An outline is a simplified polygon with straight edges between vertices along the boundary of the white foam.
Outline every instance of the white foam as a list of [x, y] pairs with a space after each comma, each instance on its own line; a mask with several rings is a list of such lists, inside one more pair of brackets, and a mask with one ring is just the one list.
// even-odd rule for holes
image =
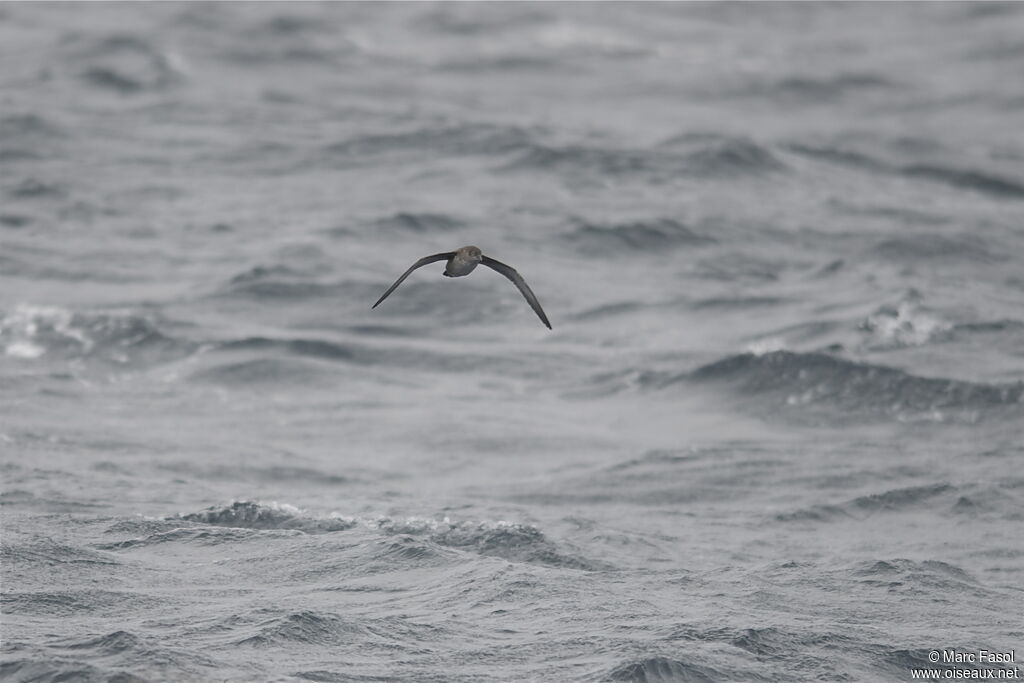
[[37, 306], [23, 303], [17, 305], [14, 311], [0, 319], [0, 342], [6, 355], [19, 358], [34, 359], [43, 356], [46, 351], [45, 345], [37, 343], [48, 331], [73, 340], [82, 346], [86, 352], [92, 348], [93, 342], [79, 329], [75, 328], [72, 312], [64, 308], [47, 306]]
[[34, 359], [40, 357], [45, 353], [45, 349], [40, 346], [24, 341], [16, 341], [9, 344], [5, 347], [5, 353], [9, 356], [27, 359]]
[[746, 351], [756, 356], [761, 356], [773, 352], [780, 351], [785, 349], [785, 341], [780, 337], [772, 337], [753, 342], [746, 347]]
[[902, 301], [895, 312], [881, 312], [867, 317], [862, 327], [872, 334], [872, 345], [888, 347], [900, 347], [921, 346], [926, 344], [952, 329], [952, 325], [947, 321], [921, 310], [917, 304], [911, 301]]

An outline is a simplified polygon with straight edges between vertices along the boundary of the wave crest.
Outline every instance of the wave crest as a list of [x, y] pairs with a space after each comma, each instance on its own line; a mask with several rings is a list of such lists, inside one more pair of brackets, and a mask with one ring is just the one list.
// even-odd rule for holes
[[66, 359], [84, 358], [97, 359], [124, 365], [144, 364], [173, 360], [186, 356], [195, 350], [195, 344], [165, 335], [152, 317], [134, 314], [78, 313], [62, 308], [19, 304], [14, 311], [0, 318], [0, 349], [7, 356], [24, 359], [38, 359], [45, 356]]
[[[905, 421], [944, 421], [948, 419], [973, 421], [1007, 411], [1018, 415], [1024, 402], [1024, 383], [992, 385], [948, 379], [919, 377], [894, 368], [850, 361], [819, 353], [797, 353], [786, 351], [774, 351], [763, 355], [743, 354], [730, 357], [699, 368], [688, 377], [693, 380], [732, 383], [738, 385], [746, 395], [790, 408], [825, 406], [843, 410], [845, 415], [866, 417], [893, 416]], [[663, 386], [681, 377], [659, 378], [658, 384]]]
[[[435, 559], [443, 548], [451, 548], [512, 561], [572, 569], [594, 570], [608, 568], [563, 550], [536, 526], [504, 521], [458, 521], [417, 517], [399, 518], [382, 517], [368, 518], [313, 515], [289, 504], [237, 501], [225, 506], [214, 506], [198, 512], [179, 515], [169, 519], [234, 529], [271, 530], [291, 530], [314, 534], [345, 531], [358, 526], [384, 533], [387, 537], [403, 537], [422, 539], [410, 544], [390, 544], [386, 550], [389, 557], [412, 561]], [[121, 549], [150, 542], [174, 540], [207, 542], [209, 537], [195, 538], [194, 529], [176, 529], [152, 535], [149, 539], [135, 539], [110, 545], [110, 549]], [[238, 540], [238, 537], [218, 537], [213, 542]]]
[[615, 681], [625, 681], [631, 683], [667, 683], [677, 681], [684, 681], [698, 683], [710, 683], [727, 679], [725, 673], [709, 667], [660, 656], [656, 656], [637, 661], [625, 663], [615, 668], [609, 675], [609, 679]]
[[323, 533], [351, 529], [357, 522], [350, 518], [334, 517], [320, 518], [307, 516], [298, 508], [286, 504], [237, 501], [227, 506], [219, 507], [215, 506], [199, 512], [181, 515], [180, 519], [198, 523], [218, 526], [264, 530], [279, 529], [293, 529], [311, 533]]

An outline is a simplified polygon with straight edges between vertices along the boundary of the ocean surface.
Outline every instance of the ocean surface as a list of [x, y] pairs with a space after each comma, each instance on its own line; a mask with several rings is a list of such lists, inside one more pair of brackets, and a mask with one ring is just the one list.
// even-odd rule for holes
[[[1024, 664], [930, 664], [931, 652], [1024, 651], [1024, 4], [544, 4], [2, 3], [0, 7], [0, 501], [2, 505], [1, 678], [6, 681], [906, 681], [929, 665], [938, 679], [1024, 670]], [[370, 305], [417, 258], [471, 244], [520, 270], [554, 325], [547, 331], [509, 281], [486, 268], [449, 280], [438, 263], [415, 272], [376, 310]]]

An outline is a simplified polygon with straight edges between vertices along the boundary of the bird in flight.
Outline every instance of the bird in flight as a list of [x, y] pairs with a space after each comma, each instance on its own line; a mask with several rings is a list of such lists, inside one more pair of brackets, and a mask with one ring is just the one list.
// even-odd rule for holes
[[536, 296], [516, 270], [505, 264], [484, 255], [477, 246], [465, 246], [455, 251], [440, 253], [424, 257], [415, 262], [408, 270], [397, 279], [371, 308], [375, 308], [395, 290], [412, 272], [421, 267], [439, 261], [448, 261], [443, 275], [449, 277], [457, 277], [466, 276], [475, 269], [477, 265], [482, 264], [496, 271], [513, 282], [542, 322], [550, 329], [553, 329]]

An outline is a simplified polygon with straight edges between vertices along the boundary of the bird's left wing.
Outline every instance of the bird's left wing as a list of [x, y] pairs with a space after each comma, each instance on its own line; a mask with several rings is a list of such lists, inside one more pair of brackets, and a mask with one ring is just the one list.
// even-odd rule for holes
[[395, 290], [412, 272], [421, 267], [437, 261], [448, 260], [454, 256], [456, 252], [445, 252], [424, 257], [415, 262], [402, 276], [397, 279], [372, 307], [375, 308]]
[[548, 329], [553, 329], [536, 296], [518, 272], [512, 267], [500, 262], [486, 256], [482, 256], [482, 264], [487, 266], [501, 274], [514, 283], [525, 298], [531, 307]]

